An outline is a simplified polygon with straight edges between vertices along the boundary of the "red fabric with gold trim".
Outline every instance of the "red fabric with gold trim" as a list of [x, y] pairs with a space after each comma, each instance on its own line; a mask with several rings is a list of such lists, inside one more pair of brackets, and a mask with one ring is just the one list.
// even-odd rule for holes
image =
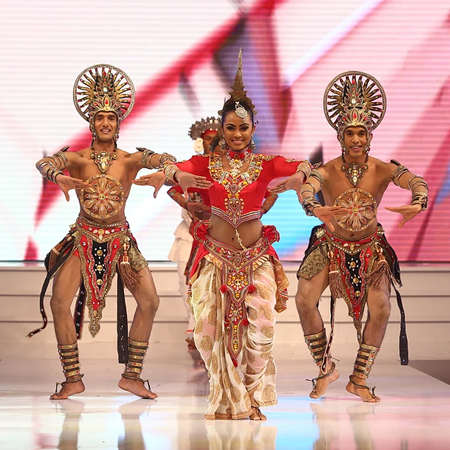
[[[200, 262], [207, 254], [211, 254], [222, 263], [222, 284], [220, 291], [227, 297], [224, 319], [224, 327], [229, 336], [228, 343], [228, 350], [234, 365], [237, 366], [237, 360], [242, 348], [242, 339], [243, 327], [249, 324], [246, 314], [245, 299], [246, 295], [253, 293], [256, 289], [253, 283], [254, 264], [265, 255], [272, 256], [279, 259], [271, 244], [279, 239], [280, 235], [274, 226], [264, 226], [261, 238], [252, 246], [247, 249], [238, 249], [215, 240], [208, 235], [207, 231], [208, 223], [200, 222], [194, 228], [194, 238], [199, 242], [199, 246], [196, 257], [191, 269], [191, 277], [197, 272]], [[281, 292], [281, 296], [287, 296], [287, 292]]]
[[222, 155], [215, 153], [208, 156], [200, 155], [194, 156], [187, 161], [176, 163], [177, 167], [184, 171], [197, 175], [204, 176], [214, 184], [208, 190], [212, 208], [212, 213], [222, 218], [236, 228], [243, 222], [261, 217], [261, 206], [265, 197], [269, 183], [275, 178], [291, 176], [296, 172], [298, 165], [301, 161], [287, 159], [280, 156], [270, 156], [259, 154], [252, 154], [249, 167], [247, 171], [234, 178], [227, 172], [223, 170], [222, 161]]

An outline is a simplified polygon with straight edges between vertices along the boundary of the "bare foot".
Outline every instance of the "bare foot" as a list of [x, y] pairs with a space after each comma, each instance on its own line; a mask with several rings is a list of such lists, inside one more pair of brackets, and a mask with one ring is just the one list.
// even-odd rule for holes
[[74, 382], [66, 382], [62, 383], [62, 386], [59, 392], [56, 392], [50, 396], [50, 400], [59, 400], [68, 399], [72, 395], [78, 394], [84, 392], [85, 388], [84, 384], [81, 380]]
[[196, 350], [196, 347], [195, 342], [193, 337], [188, 337], [185, 339], [185, 343], [186, 341], [188, 347], [188, 351]]
[[335, 368], [335, 363], [331, 362], [327, 368], [328, 372], [324, 374], [319, 370], [319, 376], [311, 381], [313, 381], [313, 388], [309, 395], [310, 398], [317, 399], [321, 397], [325, 394], [328, 385], [335, 381], [340, 377], [339, 372]]
[[262, 421], [267, 420], [267, 417], [260, 411], [259, 407], [254, 398], [254, 392], [250, 393], [249, 394], [251, 405], [251, 407], [252, 411], [249, 417], [250, 420], [257, 421]]
[[365, 380], [359, 379], [355, 377], [350, 376], [349, 381], [346, 387], [347, 391], [352, 394], [360, 397], [364, 402], [375, 403], [380, 402], [380, 398], [374, 394], [374, 388], [367, 387], [365, 383]]
[[255, 406], [252, 406], [252, 412], [250, 416], [249, 417], [250, 420], [258, 421], [262, 421], [267, 420], [267, 417], [260, 411], [259, 407]]
[[154, 399], [158, 397], [158, 395], [149, 390], [145, 388], [143, 380], [138, 379], [134, 380], [132, 379], [122, 377], [118, 384], [118, 386], [122, 389], [142, 398], [147, 399]]

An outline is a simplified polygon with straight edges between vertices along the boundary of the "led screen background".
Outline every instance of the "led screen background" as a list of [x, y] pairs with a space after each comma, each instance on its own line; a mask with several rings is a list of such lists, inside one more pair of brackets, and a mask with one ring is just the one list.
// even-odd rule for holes
[[[194, 152], [187, 130], [195, 120], [218, 113], [233, 81], [239, 47], [243, 49], [245, 85], [258, 111], [255, 137], [259, 152], [295, 158], [330, 160], [341, 153], [334, 130], [329, 126], [322, 112], [322, 97], [327, 84], [335, 75], [348, 70], [360, 70], [376, 76], [386, 91], [388, 109], [384, 120], [374, 133], [371, 155], [383, 160], [396, 159], [430, 183], [430, 209], [399, 230], [399, 217], [383, 208], [409, 203], [410, 193], [391, 185], [379, 208], [379, 219], [401, 260], [442, 262], [450, 260], [450, 240], [448, 236], [450, 133], [450, 7], [447, 0], [433, 0], [433, 5], [420, 1], [383, 0], [334, 1], [330, 0], [240, 1], [95, 1], [1, 2], [0, 83], [1, 222], [0, 261], [42, 260], [50, 248], [64, 236], [79, 211], [74, 192], [68, 204], [56, 186], [44, 182], [34, 166], [37, 160], [69, 144], [71, 151], [87, 147], [91, 141], [87, 123], [78, 115], [71, 100], [75, 77], [86, 67], [103, 62], [123, 69], [132, 79], [138, 92], [134, 109], [122, 125], [118, 147], [132, 152], [138, 145], [175, 154], [179, 160], [189, 158]], [[127, 206], [127, 216], [142, 251], [148, 260], [166, 260], [180, 216], [180, 209], [167, 195], [164, 188], [155, 201], [151, 188], [133, 186]], [[262, 221], [275, 224], [282, 235], [276, 249], [284, 260], [300, 260], [315, 220], [305, 216], [293, 192], [283, 194]]]

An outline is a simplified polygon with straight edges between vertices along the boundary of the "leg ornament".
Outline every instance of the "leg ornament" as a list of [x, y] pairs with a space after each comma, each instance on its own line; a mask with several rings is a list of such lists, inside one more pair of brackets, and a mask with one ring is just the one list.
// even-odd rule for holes
[[331, 369], [327, 372], [326, 370], [328, 361], [331, 357], [329, 354], [330, 350], [331, 338], [330, 336], [330, 342], [327, 342], [326, 332], [324, 328], [320, 333], [309, 335], [305, 335], [304, 338], [313, 359], [316, 364], [320, 369], [320, 375], [312, 379], [306, 379], [312, 382], [313, 388], [310, 396], [318, 395], [316, 391], [316, 385], [318, 380], [332, 374], [335, 370], [335, 364], [333, 361]]
[[365, 380], [368, 378], [376, 357], [379, 351], [379, 347], [370, 346], [362, 343], [358, 351], [354, 365], [353, 374], [349, 377], [350, 383], [359, 389], [364, 389], [370, 391], [372, 396], [373, 400], [379, 401], [378, 397], [375, 394], [375, 386], [373, 387], [366, 386], [365, 384], [359, 384], [355, 382], [352, 378], [353, 377]]
[[366, 379], [368, 378], [376, 357], [379, 351], [379, 348], [362, 343], [358, 351], [357, 357], [355, 361], [352, 376], [354, 376], [362, 379]]
[[58, 345], [58, 351], [64, 375], [65, 375], [65, 381], [61, 383], [56, 383], [55, 393], [57, 393], [58, 388], [59, 384], [61, 387], [68, 383], [73, 383], [81, 380], [84, 375], [80, 373], [79, 353], [78, 348], [77, 341], [73, 344], [65, 345]]
[[151, 388], [148, 380], [143, 380], [140, 376], [142, 372], [143, 368], [143, 363], [149, 346], [149, 342], [143, 342], [135, 341], [129, 338], [128, 351], [128, 362], [125, 371], [122, 375], [123, 379], [124, 378], [141, 381], [144, 385], [147, 382], [148, 388], [151, 392]]

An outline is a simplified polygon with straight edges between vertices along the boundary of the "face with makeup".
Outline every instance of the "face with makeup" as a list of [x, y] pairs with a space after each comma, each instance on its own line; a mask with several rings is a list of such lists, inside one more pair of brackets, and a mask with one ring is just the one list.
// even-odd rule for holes
[[222, 127], [224, 138], [229, 148], [235, 152], [239, 152], [244, 150], [249, 146], [255, 127], [252, 122], [252, 116], [249, 114], [243, 119], [237, 116], [235, 112], [231, 111], [226, 113]]
[[359, 126], [349, 126], [344, 130], [343, 135], [343, 144], [345, 148], [346, 154], [353, 158], [357, 158], [367, 153], [367, 150], [370, 144], [371, 136], [367, 131], [365, 127]]

